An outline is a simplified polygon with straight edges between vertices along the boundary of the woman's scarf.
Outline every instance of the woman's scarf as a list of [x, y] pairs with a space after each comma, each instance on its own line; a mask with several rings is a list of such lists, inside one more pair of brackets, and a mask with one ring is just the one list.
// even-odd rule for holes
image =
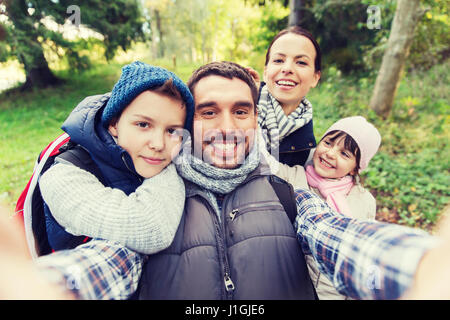
[[[305, 98], [302, 99], [298, 107], [293, 112], [288, 115], [285, 114], [280, 104], [269, 92], [266, 85], [264, 85], [261, 90], [260, 98], [258, 102], [258, 123], [263, 132], [269, 150], [278, 148], [281, 141], [286, 136], [307, 124], [311, 120], [313, 115], [312, 104]], [[267, 129], [267, 133], [263, 131]]]
[[351, 211], [346, 200], [348, 194], [354, 185], [353, 178], [349, 175], [346, 176], [340, 179], [333, 180], [324, 178], [319, 176], [312, 165], [306, 165], [306, 176], [308, 184], [313, 187], [318, 189], [321, 194], [326, 200], [327, 204], [333, 209], [339, 212], [348, 216], [352, 216]]

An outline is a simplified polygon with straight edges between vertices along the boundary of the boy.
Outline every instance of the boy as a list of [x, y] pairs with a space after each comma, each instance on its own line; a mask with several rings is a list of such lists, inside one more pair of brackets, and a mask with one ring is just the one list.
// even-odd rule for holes
[[184, 185], [171, 161], [180, 149], [182, 131], [185, 123], [191, 123], [193, 114], [193, 99], [188, 89], [178, 77], [166, 70], [139, 62], [135, 62], [124, 67], [121, 77], [110, 94], [82, 101], [66, 120], [62, 128], [70, 135], [71, 140], [87, 150], [103, 176], [105, 186], [92, 174], [57, 157], [56, 163], [41, 176], [39, 184], [45, 205], [47, 231], [50, 244], [54, 250], [69, 249], [74, 236], [79, 235], [115, 241], [140, 253], [151, 254], [167, 248], [171, 243], [179, 224], [184, 205], [185, 195]]

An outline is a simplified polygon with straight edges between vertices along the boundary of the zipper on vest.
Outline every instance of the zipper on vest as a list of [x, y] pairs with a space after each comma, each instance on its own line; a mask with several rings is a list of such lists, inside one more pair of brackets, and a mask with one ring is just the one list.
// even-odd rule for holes
[[[223, 229], [223, 224], [221, 225], [218, 218], [216, 214], [213, 214], [213, 222], [215, 227], [215, 231], [218, 248], [218, 253], [221, 267], [223, 272], [224, 286], [225, 290], [224, 291], [224, 298], [230, 300], [233, 298], [233, 294], [235, 287], [230, 275], [230, 271], [224, 239], [223, 235], [226, 233]], [[211, 212], [214, 212], [214, 209], [209, 205]]]
[[247, 212], [255, 210], [255, 209], [261, 211], [269, 211], [280, 210], [284, 211], [284, 209], [280, 203], [275, 201], [267, 201], [263, 202], [251, 204], [250, 204], [238, 209], [233, 209], [229, 214], [230, 220], [233, 221], [239, 216]]
[[238, 209], [233, 209], [229, 214], [229, 215], [231, 219], [231, 221], [233, 221], [237, 213], [239, 212]]
[[305, 148], [296, 150], [280, 151], [279, 150], [279, 154], [290, 154], [294, 153], [301, 152], [313, 149], [315, 147], [307, 147], [309, 148]]
[[235, 290], [234, 284], [230, 277], [228, 273], [225, 273], [224, 279], [225, 287], [227, 292], [231, 292]]

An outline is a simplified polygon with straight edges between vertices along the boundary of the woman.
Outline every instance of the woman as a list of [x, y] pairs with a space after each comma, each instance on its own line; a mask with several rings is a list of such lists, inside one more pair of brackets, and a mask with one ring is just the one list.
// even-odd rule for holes
[[263, 133], [267, 148], [273, 156], [278, 148], [280, 162], [291, 166], [298, 165], [304, 165], [311, 149], [315, 147], [316, 143], [313, 131], [312, 110], [312, 105], [305, 97], [311, 88], [316, 87], [321, 75], [321, 52], [318, 43], [309, 32], [297, 26], [282, 30], [274, 37], [267, 51], [264, 72], [264, 80], [261, 84], [258, 106], [258, 121]]

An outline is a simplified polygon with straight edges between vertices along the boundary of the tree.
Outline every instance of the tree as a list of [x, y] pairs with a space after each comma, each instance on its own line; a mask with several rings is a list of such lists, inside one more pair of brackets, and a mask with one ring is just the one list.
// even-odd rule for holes
[[383, 57], [382, 62], [376, 81], [375, 86], [370, 103], [370, 107], [380, 116], [386, 118], [390, 113], [399, 83], [401, 79], [401, 75], [414, 37], [414, 31], [424, 12], [419, 9], [420, 4], [420, 0], [399, 0], [397, 6], [388, 41], [387, 47]]
[[302, 5], [302, 1], [300, 0], [290, 0], [289, 3], [290, 8], [290, 12], [288, 22], [288, 26], [294, 26], [298, 25], [298, 27], [301, 23], [302, 17], [301, 11]]
[[169, 20], [164, 16], [167, 14], [168, 8], [172, 2], [169, 0], [147, 0], [143, 2], [144, 7], [148, 10], [148, 19], [151, 27], [152, 53], [153, 58], [159, 58], [164, 57], [165, 53], [165, 37], [166, 33], [165, 31], [170, 25]]
[[86, 0], [73, 7], [73, 0], [2, 0], [0, 4], [0, 14], [8, 19], [0, 19], [0, 28], [5, 33], [4, 40], [0, 44], [0, 62], [14, 56], [23, 64], [26, 75], [26, 81], [22, 88], [41, 87], [58, 83], [58, 79], [50, 69], [44, 53], [43, 44], [49, 42], [60, 48], [64, 48], [68, 54], [76, 58], [71, 61], [75, 61], [79, 58], [76, 49], [76, 41], [71, 41], [64, 39], [61, 33], [48, 27], [48, 21], [52, 20], [62, 26], [70, 16], [69, 7], [76, 8], [80, 22], [103, 36], [102, 42], [105, 48], [105, 58], [111, 59], [119, 47], [126, 50], [131, 44], [135, 40], [144, 38], [142, 27], [143, 20], [141, 14], [138, 0], [119, 0], [112, 2], [108, 2], [97, 0]]

